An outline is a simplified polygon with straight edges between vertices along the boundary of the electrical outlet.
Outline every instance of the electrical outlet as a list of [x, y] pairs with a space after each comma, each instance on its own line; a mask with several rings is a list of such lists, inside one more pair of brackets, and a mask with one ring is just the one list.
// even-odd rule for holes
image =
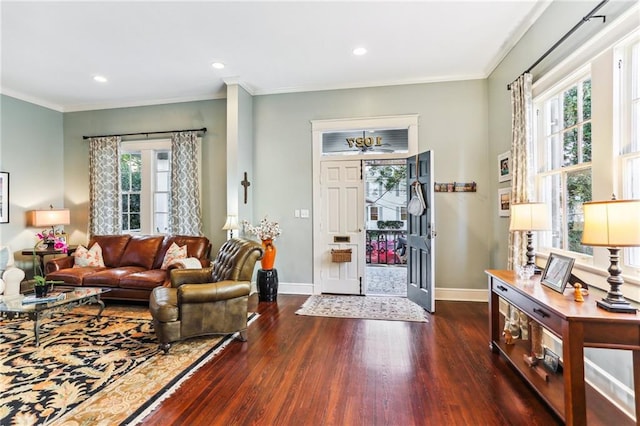
[[295, 218], [299, 218], [300, 216], [300, 211], [301, 210], [298, 209], [294, 210], [294, 216]]

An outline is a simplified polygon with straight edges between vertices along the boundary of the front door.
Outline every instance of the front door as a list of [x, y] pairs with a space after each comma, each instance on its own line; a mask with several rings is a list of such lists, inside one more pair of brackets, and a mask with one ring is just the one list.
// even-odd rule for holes
[[[362, 165], [360, 160], [350, 160], [348, 161], [322, 161], [321, 166], [320, 184], [321, 204], [322, 208], [320, 230], [322, 240], [321, 259], [321, 271], [320, 275], [322, 293], [351, 294], [362, 294], [362, 278], [364, 274], [364, 199], [364, 187], [362, 173]], [[332, 262], [331, 249], [347, 250], [351, 248], [351, 261]]]
[[407, 241], [408, 257], [407, 290], [407, 297], [431, 313], [435, 312], [434, 272], [435, 258], [435, 246], [434, 242], [435, 232], [433, 194], [433, 156], [431, 151], [426, 151], [415, 157], [409, 158], [407, 162], [407, 184], [409, 200], [413, 193], [410, 185], [417, 180], [421, 183], [423, 195], [427, 207], [420, 216], [409, 214], [407, 223], [408, 231]]

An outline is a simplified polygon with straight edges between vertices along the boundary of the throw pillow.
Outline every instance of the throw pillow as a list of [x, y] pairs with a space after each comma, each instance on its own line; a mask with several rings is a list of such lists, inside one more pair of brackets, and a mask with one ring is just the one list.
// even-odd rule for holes
[[0, 278], [6, 269], [8, 265], [9, 261], [9, 248], [6, 246], [0, 248]]
[[186, 245], [179, 247], [174, 241], [169, 248], [166, 253], [162, 264], [161, 269], [166, 270], [169, 265], [177, 260], [182, 259], [187, 259], [187, 247]]
[[89, 250], [81, 245], [75, 250], [74, 255], [74, 267], [105, 267], [104, 261], [103, 259], [101, 246], [97, 243], [93, 243], [95, 244]]

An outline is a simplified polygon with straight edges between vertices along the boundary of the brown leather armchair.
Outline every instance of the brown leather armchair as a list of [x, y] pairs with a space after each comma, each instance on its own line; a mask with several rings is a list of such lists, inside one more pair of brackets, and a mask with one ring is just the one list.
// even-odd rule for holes
[[171, 343], [196, 336], [239, 332], [239, 340], [246, 341], [247, 336], [248, 306], [248, 297], [250, 293], [250, 285], [256, 261], [262, 257], [263, 251], [261, 244], [255, 241], [238, 238], [234, 238], [224, 243], [210, 267], [202, 269], [175, 269], [171, 271], [171, 287], [155, 287], [150, 295], [150, 309], [156, 333], [162, 350], [167, 354]]

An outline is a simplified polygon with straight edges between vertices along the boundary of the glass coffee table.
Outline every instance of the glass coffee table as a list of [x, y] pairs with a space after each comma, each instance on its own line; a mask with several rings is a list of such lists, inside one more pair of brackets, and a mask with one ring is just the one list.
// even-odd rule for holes
[[93, 304], [99, 304], [99, 310], [95, 318], [100, 319], [101, 314], [105, 307], [104, 303], [101, 299], [101, 295], [111, 290], [107, 288], [77, 287], [79, 288], [66, 288], [62, 291], [56, 289], [57, 297], [55, 300], [44, 301], [39, 299], [34, 299], [34, 295], [30, 294], [7, 297], [2, 295], [0, 298], [0, 317], [12, 319], [14, 318], [27, 317], [34, 322], [34, 327], [35, 345], [39, 347], [39, 331], [42, 318], [51, 318], [55, 313], [68, 311], [78, 306]]

